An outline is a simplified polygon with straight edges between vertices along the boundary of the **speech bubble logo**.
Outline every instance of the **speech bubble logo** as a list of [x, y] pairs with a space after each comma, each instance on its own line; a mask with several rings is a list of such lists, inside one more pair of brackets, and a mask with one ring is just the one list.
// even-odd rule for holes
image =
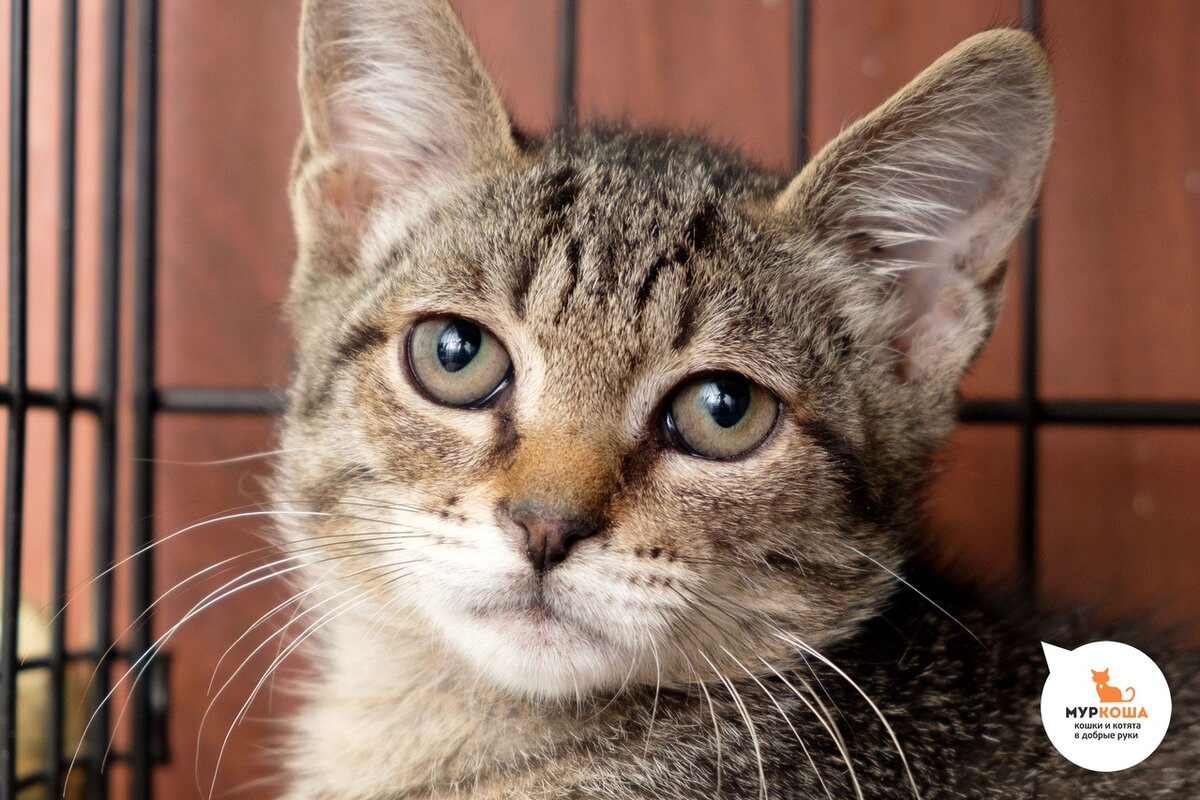
[[1136, 648], [1115, 641], [1097, 641], [1069, 650], [1042, 641], [1042, 647], [1050, 672], [1043, 689], [1041, 700], [1042, 722], [1048, 737], [1059, 753], [1076, 765], [1093, 771], [1113, 772], [1129, 768], [1145, 760], [1161, 743], [1169, 725], [1172, 707], [1169, 687], [1161, 671], [1152, 659]]

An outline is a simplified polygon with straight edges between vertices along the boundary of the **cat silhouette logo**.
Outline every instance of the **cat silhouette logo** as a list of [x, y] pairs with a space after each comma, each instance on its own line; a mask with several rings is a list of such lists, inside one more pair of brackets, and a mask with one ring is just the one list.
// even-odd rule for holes
[[1042, 723], [1050, 740], [1059, 753], [1078, 766], [1095, 771], [1112, 772], [1129, 768], [1148, 758], [1160, 744], [1166, 734], [1171, 714], [1171, 694], [1162, 672], [1152, 660], [1138, 649], [1119, 642], [1099, 640], [1069, 651], [1044, 642], [1042, 646], [1050, 671], [1041, 696]]
[[1092, 678], [1096, 685], [1096, 691], [1101, 703], [1132, 702], [1136, 695], [1135, 689], [1131, 687], [1125, 690], [1130, 694], [1125, 698], [1121, 689], [1110, 685], [1109, 669], [1101, 671], [1092, 670]]

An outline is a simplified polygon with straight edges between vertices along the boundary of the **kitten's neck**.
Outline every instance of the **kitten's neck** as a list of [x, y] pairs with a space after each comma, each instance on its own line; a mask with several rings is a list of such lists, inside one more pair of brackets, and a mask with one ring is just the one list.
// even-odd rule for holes
[[319, 657], [324, 666], [295, 728], [301, 737], [296, 758], [300, 772], [315, 781], [330, 775], [353, 775], [354, 787], [338, 783], [339, 797], [354, 798], [408, 792], [416, 796], [437, 796], [439, 789], [449, 792], [468, 789], [483, 796], [477, 785], [491, 776], [510, 784], [517, 774], [528, 774], [534, 765], [552, 763], [555, 755], [587, 735], [590, 728], [611, 722], [619, 707], [628, 710], [628, 703], [598, 704], [596, 710], [571, 704], [532, 701], [485, 685], [459, 658], [446, 650], [432, 633], [412, 620], [394, 635], [370, 636], [360, 620], [346, 619], [328, 632]]

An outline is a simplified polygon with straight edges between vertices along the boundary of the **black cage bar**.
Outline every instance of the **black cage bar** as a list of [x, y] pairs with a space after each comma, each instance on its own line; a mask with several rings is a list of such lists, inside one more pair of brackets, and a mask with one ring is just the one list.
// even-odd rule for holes
[[[68, 589], [67, 554], [69, 550], [69, 505], [71, 489], [70, 463], [72, 442], [74, 367], [75, 293], [75, 189], [78, 8], [75, 0], [68, 0], [62, 5], [60, 100], [60, 135], [59, 192], [57, 338], [55, 464], [53, 495], [53, 552], [60, 554], [51, 565], [51, 594], [53, 612], [50, 635], [50, 686], [62, 687], [66, 679], [65, 643], [66, 631], [65, 618], [61, 605]], [[52, 692], [47, 709], [46, 740], [60, 743], [64, 737], [65, 698], [60, 690]], [[47, 747], [44, 760], [45, 780], [49, 794], [62, 786], [64, 775], [61, 753], [55, 748]]]
[[[110, 0], [105, 7], [103, 38], [103, 95], [101, 141], [101, 204], [100, 216], [97, 357], [96, 397], [98, 418], [95, 475], [94, 572], [93, 628], [98, 659], [92, 679], [89, 703], [92, 717], [86, 745], [89, 752], [88, 768], [97, 774], [110, 739], [110, 706], [106, 701], [109, 691], [114, 626], [114, 574], [109, 568], [115, 557], [115, 541], [117, 433], [121, 293], [122, 173], [124, 154], [124, 1]], [[108, 782], [94, 779], [88, 782], [88, 796], [97, 800], [108, 797]]]
[[4, 557], [3, 624], [0, 633], [0, 744], [0, 764], [7, 797], [12, 797], [15, 783], [18, 625], [21, 581], [21, 562], [23, 527], [24, 453], [27, 403], [26, 366], [27, 263], [26, 258], [27, 209], [28, 79], [29, 10], [27, 0], [12, 0], [10, 23], [10, 61], [9, 234], [8, 273], [9, 278], [8, 419], [4, 512]]
[[[0, 388], [0, 403], [7, 412], [4, 514], [3, 622], [0, 643], [0, 800], [7, 800], [24, 788], [41, 786], [60, 797], [71, 752], [52, 749], [39, 772], [17, 775], [15, 715], [18, 677], [23, 671], [46, 670], [52, 687], [45, 726], [49, 742], [63, 740], [64, 677], [70, 664], [84, 663], [96, 671], [86, 711], [94, 716], [75, 768], [85, 781], [88, 798], [106, 798], [111, 791], [102, 770], [114, 725], [104, 700], [112, 686], [112, 666], [136, 663], [152, 648], [153, 625], [133, 625], [128, 641], [114, 641], [116, 531], [118, 448], [126, 442], [131, 456], [128, 490], [130, 552], [137, 553], [153, 542], [155, 416], [166, 413], [273, 414], [282, 410], [282, 394], [274, 389], [163, 387], [156, 385], [156, 217], [158, 61], [157, 0], [105, 0], [101, 136], [102, 190], [99, 261], [100, 303], [96, 392], [88, 397], [75, 392], [74, 338], [76, 306], [75, 205], [78, 44], [77, 0], [62, 0], [61, 40], [57, 341], [56, 387], [27, 386], [28, 311], [27, 307], [29, 0], [11, 0], [9, 121], [8, 382]], [[1200, 403], [1043, 401], [1038, 394], [1038, 221], [1033, 220], [1022, 241], [1020, 390], [1015, 400], [976, 400], [962, 404], [964, 422], [1013, 424], [1019, 432], [1019, 546], [1021, 575], [1028, 591], [1036, 591], [1038, 430], [1045, 425], [1200, 425]], [[18, 611], [21, 592], [27, 412], [31, 408], [53, 409], [55, 421], [53, 491], [50, 648], [44, 658], [21, 661], [18, 656]], [[94, 638], [91, 646], [79, 652], [67, 650], [64, 619], [70, 527], [72, 423], [82, 413], [98, 424], [93, 515], [95, 581], [87, 586], [93, 607]], [[152, 671], [131, 688], [126, 750], [106, 757], [129, 765], [129, 797], [143, 800], [153, 795], [153, 765], [167, 757], [163, 676]], [[792, 0], [790, 33], [791, 151], [797, 168], [809, 157], [808, 127], [810, 0]], [[555, 23], [558, 34], [557, 116], [559, 124], [572, 125], [576, 117], [578, 0], [560, 0]], [[153, 557], [131, 558], [129, 573], [130, 620], [136, 622], [149, 610], [153, 596]], [[128, 284], [133, 332], [127, 388], [121, 385], [121, 286]], [[133, 181], [124, 186], [126, 79], [133, 80]], [[122, 201], [131, 191], [133, 215], [130, 264], [122, 263]], [[1021, 0], [1022, 23], [1040, 34], [1040, 2]], [[126, 43], [126, 13], [132, 8], [134, 42]]]

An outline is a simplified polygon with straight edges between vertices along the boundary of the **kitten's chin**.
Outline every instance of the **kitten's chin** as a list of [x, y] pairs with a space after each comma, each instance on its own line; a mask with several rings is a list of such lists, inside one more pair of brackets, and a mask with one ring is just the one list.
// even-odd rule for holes
[[476, 611], [441, 621], [443, 633], [451, 646], [487, 681], [505, 689], [540, 698], [572, 697], [618, 687], [628, 678], [635, 659], [600, 634], [539, 602], [522, 606]]

